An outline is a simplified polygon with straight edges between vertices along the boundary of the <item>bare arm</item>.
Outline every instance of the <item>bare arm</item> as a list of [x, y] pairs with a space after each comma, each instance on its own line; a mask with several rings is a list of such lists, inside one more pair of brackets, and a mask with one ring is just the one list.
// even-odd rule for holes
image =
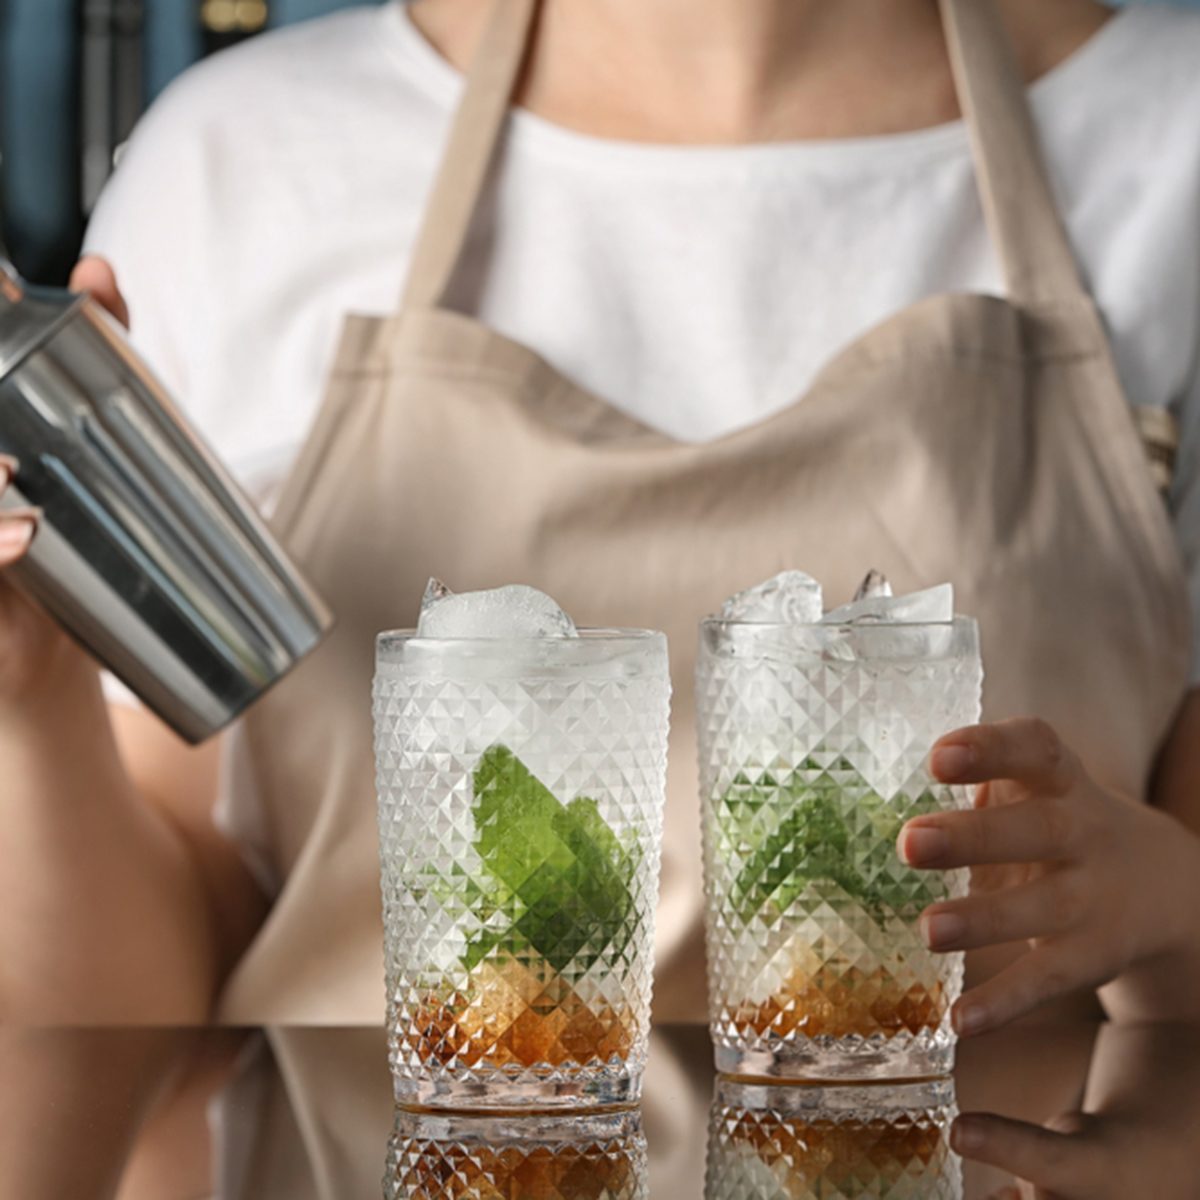
[[194, 1022], [207, 1017], [217, 977], [217, 939], [200, 877], [185, 839], [168, 820], [142, 801], [117, 752], [95, 668], [72, 646], [67, 646], [36, 684], [0, 704], [0, 776], [5, 780], [0, 808], [0, 1016], [7, 1024]]
[[[1188, 694], [1161, 755], [1151, 796], [1154, 808], [1170, 819], [1163, 836], [1160, 868], [1165, 885], [1162, 891], [1162, 918], [1171, 929], [1171, 944], [1181, 947], [1179, 953], [1154, 960], [1121, 976], [1100, 991], [1108, 1014], [1120, 1020], [1194, 1020], [1200, 1017], [1200, 689]], [[1148, 884], [1145, 899], [1157, 893]], [[1143, 897], [1134, 896], [1131, 903], [1143, 902]]]
[[1193, 833], [1200, 836], [1200, 688], [1189, 693], [1182, 707], [1160, 758], [1152, 799], [1156, 807], [1176, 818]]
[[267, 902], [236, 847], [213, 823], [220, 744], [217, 739], [197, 749], [186, 745], [147, 711], [114, 705], [110, 713], [117, 743], [136, 789], [153, 810], [177, 832], [187, 847], [205, 897], [218, 984], [228, 976], [261, 924], [267, 910]]
[[[11, 1023], [189, 1023], [207, 1019], [220, 982], [259, 920], [265, 906], [235, 852], [213, 827], [210, 816], [215, 789], [215, 751], [190, 752], [143, 713], [120, 716], [120, 746], [102, 696], [96, 667], [34, 606], [4, 580], [4, 568], [19, 560], [33, 530], [32, 514], [17, 514], [0, 520], [0, 1021]], [[76, 278], [118, 315], [125, 315], [110, 271], [93, 263]], [[8, 485], [10, 468], [0, 467], [0, 490]]]
[[0, 1195], [28, 1200], [112, 1200], [142, 1124], [158, 1103], [199, 1034], [168, 1030], [0, 1029]]

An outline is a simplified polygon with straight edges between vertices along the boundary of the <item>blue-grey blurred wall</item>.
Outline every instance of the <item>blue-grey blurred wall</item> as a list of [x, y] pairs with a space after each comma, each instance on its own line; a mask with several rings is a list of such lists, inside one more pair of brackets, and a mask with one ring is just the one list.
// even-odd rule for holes
[[60, 275], [71, 252], [69, 239], [79, 220], [77, 190], [78, 161], [75, 110], [78, 102], [74, 0], [8, 0], [1, 11], [3, 24], [0, 48], [0, 229], [12, 243], [12, 251], [39, 276], [50, 277]]
[[[201, 6], [200, 0], [145, 0], [146, 91], [148, 99], [152, 99], [181, 71], [202, 55], [203, 49], [202, 29], [196, 15]], [[278, 27], [324, 15], [337, 10], [367, 3], [382, 3], [386, 0], [273, 0], [268, 6], [268, 27]]]
[[238, 39], [238, 30], [214, 32], [215, 22], [233, 17], [254, 24], [257, 12], [265, 8], [268, 27], [279, 27], [354, 5], [385, 0], [271, 0], [265, 4], [195, 0], [0, 0], [0, 236], [19, 267], [33, 280], [61, 283], [74, 260], [88, 209], [111, 166], [112, 155], [141, 111], [179, 74], [207, 52]]

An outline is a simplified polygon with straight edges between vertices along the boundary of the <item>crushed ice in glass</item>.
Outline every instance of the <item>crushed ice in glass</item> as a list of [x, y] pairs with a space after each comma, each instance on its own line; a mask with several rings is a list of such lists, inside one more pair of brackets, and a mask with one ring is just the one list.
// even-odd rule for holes
[[513, 585], [493, 589], [456, 594], [438, 580], [431, 578], [422, 603], [416, 634], [422, 638], [567, 638], [579, 636], [574, 622], [551, 597], [529, 586]]
[[790, 570], [735, 595], [725, 602], [719, 615], [722, 620], [733, 622], [775, 623], [782, 624], [810, 624], [820, 621], [823, 607], [821, 584], [802, 571]]
[[904, 624], [911, 623], [932, 624], [952, 621], [954, 616], [953, 586], [948, 583], [900, 596], [894, 596], [886, 577], [876, 571], [871, 571], [852, 602], [830, 611], [821, 620], [823, 624], [840, 625], [871, 622]]
[[[793, 653], [798, 636], [809, 650], [817, 646], [822, 659], [852, 663], [862, 656], [937, 657], [954, 622], [954, 593], [949, 583], [896, 597], [887, 578], [877, 570], [869, 572], [850, 603], [823, 614], [820, 584], [805, 573], [790, 570], [731, 598], [720, 611], [719, 619], [729, 623], [722, 638], [731, 654]], [[913, 626], [914, 629], [889, 631], [891, 626]]]
[[952, 584], [947, 583], [899, 596], [894, 595], [890, 582], [882, 572], [871, 569], [849, 603], [823, 614], [821, 584], [802, 571], [789, 570], [730, 598], [720, 610], [719, 619], [730, 622], [793, 625], [851, 625], [860, 623], [933, 624], [951, 622], [954, 618], [954, 596]]

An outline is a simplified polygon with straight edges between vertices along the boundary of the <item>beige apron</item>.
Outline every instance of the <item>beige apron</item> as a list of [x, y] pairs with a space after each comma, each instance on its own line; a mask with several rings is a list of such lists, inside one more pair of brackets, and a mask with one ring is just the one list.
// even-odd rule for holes
[[840, 352], [791, 408], [707, 445], [678, 444], [562, 378], [535, 353], [442, 306], [496, 151], [537, 6], [535, 0], [496, 0], [417, 247], [403, 310], [397, 317], [349, 317], [321, 412], [276, 514], [279, 533], [340, 617], [332, 639], [247, 717], [247, 740], [283, 889], [268, 920], [231, 980], [221, 1004], [224, 1021], [249, 1023], [380, 1023], [384, 1006], [370, 704], [374, 633], [412, 624], [431, 573], [460, 591], [523, 581], [553, 594], [580, 623], [658, 627], [669, 633], [676, 693], [658, 942], [656, 1013], [661, 1020], [703, 1018], [700, 864], [691, 685], [697, 622], [731, 593], [791, 566], [818, 575], [832, 600], [846, 599], [868, 565], [883, 569], [903, 590], [953, 580], [960, 610], [978, 617], [984, 634], [987, 717], [1033, 712], [1053, 721], [1104, 784], [1139, 797], [1185, 686], [1190, 623], [1178, 554], [1096, 311], [1082, 284], [1048, 188], [1021, 86], [991, 0], [941, 0], [963, 109], [970, 128], [987, 219], [1007, 278], [1008, 298], [948, 294], [917, 303]]

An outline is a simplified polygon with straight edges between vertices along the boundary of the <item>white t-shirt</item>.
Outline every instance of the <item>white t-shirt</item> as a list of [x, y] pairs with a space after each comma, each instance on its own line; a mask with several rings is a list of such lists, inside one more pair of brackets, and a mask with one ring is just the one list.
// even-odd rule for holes
[[[962, 122], [911, 133], [837, 141], [698, 148], [621, 143], [579, 135], [522, 111], [514, 115], [494, 187], [479, 217], [452, 303], [540, 353], [565, 375], [678, 440], [705, 441], [761, 420], [799, 398], [824, 362], [871, 326], [925, 296], [948, 291], [1003, 291], [998, 264], [984, 225]], [[175, 83], [142, 121], [94, 215], [87, 248], [112, 260], [131, 307], [134, 338], [232, 471], [268, 506], [314, 418], [343, 314], [393, 312], [462, 82], [395, 1], [272, 33], [201, 64]], [[1200, 15], [1156, 8], [1125, 10], [1029, 91], [1060, 205], [1088, 281], [1107, 320], [1131, 402], [1173, 407], [1185, 431], [1173, 500], [1178, 536], [1200, 611]]]

